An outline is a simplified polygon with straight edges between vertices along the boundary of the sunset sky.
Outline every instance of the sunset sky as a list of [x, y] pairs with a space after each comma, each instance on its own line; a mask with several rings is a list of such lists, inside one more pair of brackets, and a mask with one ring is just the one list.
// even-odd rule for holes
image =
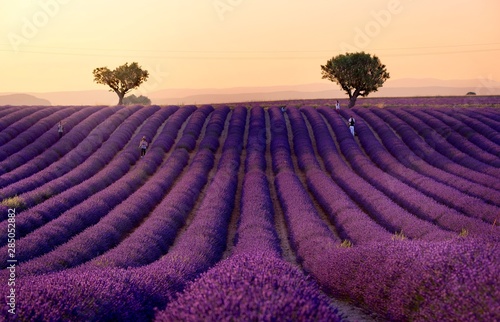
[[0, 60], [2, 64], [0, 92], [37, 92], [105, 89], [104, 85], [94, 84], [92, 72], [94, 68], [106, 66], [112, 69], [126, 62], [137, 62], [151, 73], [146, 88], [150, 91], [168, 88], [221, 88], [247, 86], [286, 85], [329, 82], [321, 79], [320, 65], [339, 53], [362, 51], [377, 55], [387, 67], [392, 79], [415, 78], [466, 79], [479, 78], [500, 81], [500, 0], [312, 0], [152, 0], [135, 1], [121, 0], [0, 0]]

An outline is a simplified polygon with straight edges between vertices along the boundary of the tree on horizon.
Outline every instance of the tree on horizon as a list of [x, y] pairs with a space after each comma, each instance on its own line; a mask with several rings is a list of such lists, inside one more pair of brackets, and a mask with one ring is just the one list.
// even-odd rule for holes
[[365, 97], [372, 92], [377, 91], [390, 76], [386, 69], [386, 66], [381, 63], [378, 57], [362, 52], [357, 53], [347, 53], [336, 56], [327, 61], [326, 65], [321, 65], [323, 79], [327, 79], [340, 85], [343, 90], [349, 95], [349, 103], [348, 108], [352, 108], [355, 104], [356, 100], [358, 96]]
[[123, 105], [123, 99], [126, 93], [133, 89], [139, 87], [142, 83], [146, 81], [149, 76], [148, 71], [141, 68], [137, 62], [130, 64], [126, 63], [111, 71], [108, 67], [101, 67], [94, 69], [93, 73], [95, 83], [107, 85], [111, 88], [110, 91], [114, 91], [119, 97], [118, 105]]
[[137, 97], [137, 96], [133, 94], [125, 97], [124, 96], [123, 103], [125, 105], [131, 105], [135, 104], [142, 105], [151, 105], [151, 101], [148, 97], [141, 95]]

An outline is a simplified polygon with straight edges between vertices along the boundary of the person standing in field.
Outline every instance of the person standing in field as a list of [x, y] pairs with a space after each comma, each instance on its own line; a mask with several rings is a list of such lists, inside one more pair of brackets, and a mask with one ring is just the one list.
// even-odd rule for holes
[[336, 112], [339, 113], [340, 113], [340, 104], [338, 100], [336, 102]]
[[58, 131], [59, 137], [60, 139], [63, 135], [64, 131], [64, 126], [61, 120], [58, 124]]
[[350, 130], [352, 135], [354, 136], [355, 134], [354, 128], [355, 124], [355, 120], [353, 116], [351, 116], [348, 121], [349, 128]]
[[148, 147], [148, 143], [145, 136], [143, 136], [140, 142], [139, 147], [141, 150], [141, 158], [143, 158], [145, 156], [147, 147]]

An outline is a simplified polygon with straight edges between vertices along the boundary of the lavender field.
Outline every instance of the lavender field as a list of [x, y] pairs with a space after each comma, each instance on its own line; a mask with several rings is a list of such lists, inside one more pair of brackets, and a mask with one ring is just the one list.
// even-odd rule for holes
[[[377, 321], [500, 321], [500, 97], [367, 99], [351, 110], [334, 111], [335, 101], [323, 100], [247, 103], [210, 106], [140, 106], [0, 107], [0, 290], [3, 299], [1, 317], [5, 321], [355, 321], [361, 318], [340, 310], [335, 303], [346, 303], [364, 309], [366, 319]], [[145, 157], [141, 158], [138, 146], [143, 135], [150, 141]], [[350, 116], [356, 118], [355, 137], [346, 125]], [[66, 128], [60, 139], [56, 127], [61, 120]]]

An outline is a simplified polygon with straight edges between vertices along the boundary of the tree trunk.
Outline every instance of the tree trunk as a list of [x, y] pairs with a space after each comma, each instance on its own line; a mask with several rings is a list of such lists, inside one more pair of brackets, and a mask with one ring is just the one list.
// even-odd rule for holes
[[351, 96], [349, 100], [348, 108], [350, 109], [351, 108], [354, 106], [357, 98], [356, 96]]
[[123, 105], [123, 102], [124, 94], [118, 93], [117, 94], [119, 98], [118, 106], [119, 105]]

